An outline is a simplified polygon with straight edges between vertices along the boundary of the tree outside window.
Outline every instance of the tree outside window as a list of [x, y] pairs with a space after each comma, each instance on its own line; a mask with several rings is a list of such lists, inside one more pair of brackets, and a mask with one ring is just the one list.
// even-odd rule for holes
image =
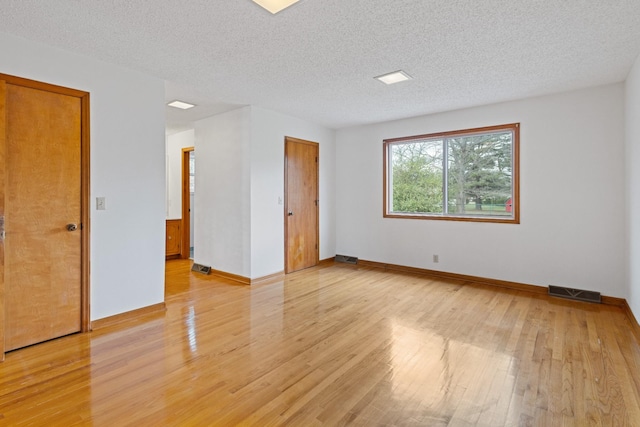
[[385, 217], [393, 217], [519, 223], [518, 155], [519, 146], [519, 124], [506, 125], [394, 139], [384, 141], [385, 167]]

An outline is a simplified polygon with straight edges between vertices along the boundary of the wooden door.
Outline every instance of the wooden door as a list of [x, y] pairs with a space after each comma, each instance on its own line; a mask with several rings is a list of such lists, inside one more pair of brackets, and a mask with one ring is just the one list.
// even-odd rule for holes
[[87, 211], [88, 191], [88, 93], [8, 76], [0, 75], [0, 81], [4, 81], [0, 112], [4, 111], [0, 132], [4, 137], [4, 157], [0, 159], [0, 175], [5, 177], [4, 185], [0, 187], [0, 198], [4, 207], [5, 238], [2, 242], [4, 276], [0, 286], [0, 296], [4, 292], [4, 297], [0, 302], [4, 309], [4, 347], [0, 353], [88, 329], [88, 215]]
[[166, 259], [171, 259], [175, 258], [180, 257], [181, 253], [181, 248], [182, 232], [181, 228], [182, 220], [180, 219], [173, 219], [169, 220], [166, 220], [166, 238], [165, 253]]
[[190, 258], [190, 249], [193, 242], [191, 242], [191, 229], [194, 225], [191, 220], [191, 214], [192, 210], [191, 201], [191, 163], [190, 159], [194, 152], [194, 147], [187, 147], [182, 149], [182, 184], [181, 198], [182, 206], [182, 243], [180, 255], [180, 258], [185, 259]]
[[317, 143], [286, 137], [285, 142], [285, 272], [288, 273], [317, 265], [319, 261], [319, 228], [318, 173], [318, 156], [319, 148]]

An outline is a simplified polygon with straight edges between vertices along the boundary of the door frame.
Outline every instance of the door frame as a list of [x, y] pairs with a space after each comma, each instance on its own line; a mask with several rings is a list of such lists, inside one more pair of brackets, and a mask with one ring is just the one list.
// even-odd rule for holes
[[[6, 112], [6, 84], [10, 84], [79, 98], [80, 102], [81, 120], [80, 144], [81, 154], [81, 220], [80, 229], [82, 233], [81, 238], [81, 300], [80, 304], [81, 314], [81, 332], [87, 332], [91, 330], [90, 319], [90, 224], [89, 213], [90, 181], [90, 94], [87, 92], [0, 73], [0, 161], [4, 162], [6, 158]], [[4, 257], [5, 253], [4, 238], [0, 238], [0, 361], [4, 360], [5, 352], [5, 292], [4, 269]], [[0, 215], [4, 219], [5, 211], [4, 200], [6, 172], [3, 165], [0, 169]], [[4, 232], [4, 223], [1, 230]]]
[[182, 196], [182, 232], [181, 251], [180, 258], [184, 259], [188, 259], [190, 254], [190, 234], [191, 228], [190, 211], [191, 207], [190, 196], [190, 153], [195, 151], [193, 147], [182, 148]]
[[287, 145], [290, 143], [297, 143], [314, 146], [316, 149], [316, 161], [315, 165], [316, 179], [316, 186], [315, 190], [316, 196], [316, 222], [315, 227], [317, 247], [316, 254], [315, 265], [319, 264], [320, 243], [319, 222], [320, 213], [319, 206], [319, 143], [291, 137], [285, 135], [284, 154], [284, 207], [283, 211], [284, 231], [284, 268], [285, 274], [291, 273], [289, 258], [289, 252], [288, 248], [289, 242], [288, 218], [289, 202], [288, 175], [288, 154]]

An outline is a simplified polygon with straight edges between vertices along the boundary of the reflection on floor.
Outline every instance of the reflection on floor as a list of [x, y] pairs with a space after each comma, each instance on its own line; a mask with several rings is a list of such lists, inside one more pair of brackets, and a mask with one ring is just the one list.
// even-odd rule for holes
[[433, 426], [456, 425], [485, 426], [524, 425], [631, 425], [640, 418], [640, 350], [622, 308], [569, 301], [453, 280], [439, 280], [342, 264], [313, 268], [252, 286], [191, 272], [188, 259], [166, 262], [166, 312], [85, 334], [74, 335], [9, 353], [0, 367], [0, 425], [145, 425], [162, 426], [293, 425]]

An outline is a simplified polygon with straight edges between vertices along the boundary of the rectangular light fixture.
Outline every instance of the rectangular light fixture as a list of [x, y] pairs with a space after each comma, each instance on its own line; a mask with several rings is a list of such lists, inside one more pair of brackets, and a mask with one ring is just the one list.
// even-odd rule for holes
[[300, 0], [253, 0], [254, 2], [273, 14], [275, 14], [290, 6]]
[[188, 109], [192, 108], [196, 105], [185, 102], [177, 100], [176, 100], [166, 104], [169, 106], [185, 110]]
[[394, 72], [375, 77], [378, 80], [388, 85], [412, 79], [412, 77], [403, 71], [399, 70]]

